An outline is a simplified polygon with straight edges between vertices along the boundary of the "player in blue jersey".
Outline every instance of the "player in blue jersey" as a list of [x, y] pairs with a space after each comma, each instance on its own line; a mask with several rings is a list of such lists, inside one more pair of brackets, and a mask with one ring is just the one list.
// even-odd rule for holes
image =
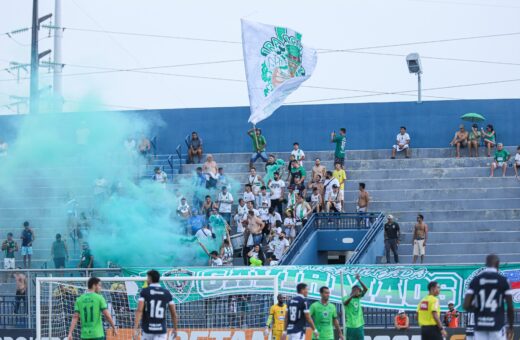
[[297, 295], [288, 302], [288, 310], [287, 317], [285, 319], [285, 330], [282, 335], [282, 339], [295, 340], [301, 340], [305, 339], [306, 324], [309, 324], [314, 333], [314, 336], [317, 340], [319, 336], [318, 332], [310, 315], [308, 305], [306, 298], [308, 295], [308, 286], [304, 283], [299, 283], [297, 286]]

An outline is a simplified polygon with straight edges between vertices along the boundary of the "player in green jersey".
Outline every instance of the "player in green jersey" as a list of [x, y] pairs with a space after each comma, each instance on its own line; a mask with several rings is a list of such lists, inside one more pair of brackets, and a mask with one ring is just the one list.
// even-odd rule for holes
[[357, 285], [353, 285], [351, 293], [349, 297], [344, 297], [343, 302], [345, 306], [345, 310], [347, 331], [347, 340], [364, 340], [364, 320], [363, 311], [361, 303], [361, 300], [368, 290], [365, 284], [362, 282], [359, 274], [356, 274], [356, 278], [361, 286]]
[[104, 315], [106, 319], [112, 327], [113, 335], [116, 336], [117, 332], [114, 322], [107, 308], [107, 304], [103, 296], [99, 293], [101, 290], [101, 279], [92, 276], [88, 281], [88, 291], [82, 295], [76, 300], [74, 308], [74, 315], [71, 324], [68, 336], [68, 340], [73, 340], [73, 333], [79, 319], [81, 326], [81, 339], [101, 340], [105, 338], [102, 319], [101, 315]]
[[[310, 308], [310, 315], [314, 322], [319, 334], [319, 340], [335, 340], [334, 331], [334, 327], [336, 330], [340, 340], [343, 340], [343, 336], [338, 319], [336, 307], [331, 303], [329, 303], [330, 292], [329, 288], [324, 286], [320, 288], [320, 292], [321, 300], [313, 303]], [[312, 339], [316, 339], [314, 335]]]

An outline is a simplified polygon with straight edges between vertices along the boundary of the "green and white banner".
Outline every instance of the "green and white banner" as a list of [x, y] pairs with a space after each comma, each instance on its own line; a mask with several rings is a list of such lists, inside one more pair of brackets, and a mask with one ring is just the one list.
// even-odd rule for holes
[[[309, 299], [319, 299], [319, 287], [324, 286], [331, 288], [331, 301], [340, 302], [342, 296], [349, 294], [351, 287], [357, 283], [354, 275], [359, 274], [362, 280], [369, 289], [364, 298], [364, 306], [378, 308], [415, 310], [419, 302], [427, 293], [427, 283], [434, 280], [441, 284], [441, 292], [440, 297], [441, 305], [445, 310], [449, 301], [453, 301], [457, 307], [461, 306], [466, 288], [473, 277], [481, 271], [483, 267], [475, 266], [391, 266], [368, 265], [364, 266], [301, 266], [255, 267], [186, 268], [164, 269], [159, 270], [163, 275], [170, 276], [210, 277], [217, 276], [237, 276], [253, 277], [257, 275], [274, 275], [278, 277], [279, 292], [283, 294], [295, 294], [296, 285], [301, 282], [307, 283], [310, 287]], [[220, 280], [206, 281], [201, 280], [185, 285], [179, 284], [171, 289], [173, 294], [189, 296], [189, 300], [195, 300], [224, 295], [251, 293], [273, 289], [269, 286], [261, 287], [248, 283], [244, 285], [232, 284]], [[517, 281], [520, 274], [520, 264], [502, 265], [501, 272], [510, 280], [514, 293], [515, 308], [520, 308], [520, 288]], [[145, 277], [148, 269], [142, 268], [128, 268], [124, 270], [125, 276], [138, 276]], [[344, 290], [342, 295], [341, 286], [341, 277], [343, 273]], [[189, 286], [189, 294], [178, 294], [187, 291]]]
[[302, 35], [294, 30], [284, 27], [277, 27], [249, 21], [242, 20], [242, 38], [244, 61], [249, 94], [251, 114], [249, 122], [255, 124], [269, 117], [276, 109], [282, 105], [284, 100], [306, 80], [312, 75], [317, 62], [317, 54], [315, 50], [302, 45], [301, 41]]

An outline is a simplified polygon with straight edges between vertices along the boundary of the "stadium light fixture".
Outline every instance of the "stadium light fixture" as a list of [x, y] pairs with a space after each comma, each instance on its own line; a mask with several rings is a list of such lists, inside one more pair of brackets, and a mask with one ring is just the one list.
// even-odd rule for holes
[[418, 53], [411, 53], [407, 55], [406, 60], [409, 72], [417, 75], [418, 83], [418, 98], [417, 103], [421, 103], [422, 102], [421, 97], [422, 92], [421, 83], [421, 75], [423, 72], [420, 57]]

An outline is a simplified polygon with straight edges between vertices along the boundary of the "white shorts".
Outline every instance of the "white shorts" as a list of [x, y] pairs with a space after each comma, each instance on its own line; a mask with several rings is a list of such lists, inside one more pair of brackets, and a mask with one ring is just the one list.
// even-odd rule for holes
[[4, 269], [8, 270], [9, 269], [15, 269], [15, 258], [4, 258]]
[[414, 256], [424, 256], [425, 254], [425, 250], [424, 241], [426, 240], [422, 239], [424, 240], [414, 240], [413, 253]]
[[401, 152], [399, 151], [403, 151], [409, 148], [409, 145], [404, 145], [403, 148], [399, 148], [399, 145], [393, 145], [393, 147], [396, 151]]
[[167, 333], [161, 334], [151, 334], [143, 332], [142, 331], [141, 340], [167, 340]]
[[506, 162], [499, 162], [493, 161], [492, 166], [494, 167], [492, 168], [503, 167], [504, 165], [508, 165], [507, 164]]
[[356, 208], [357, 212], [367, 212], [367, 207], [362, 207], [362, 208], [358, 206]]
[[341, 201], [344, 201], [344, 189], [339, 189], [339, 196]]
[[286, 339], [289, 340], [304, 340], [305, 338], [305, 332], [299, 332], [301, 333], [296, 333], [288, 334]]
[[474, 334], [474, 340], [506, 340], [506, 334], [505, 327], [498, 331], [475, 331]]

